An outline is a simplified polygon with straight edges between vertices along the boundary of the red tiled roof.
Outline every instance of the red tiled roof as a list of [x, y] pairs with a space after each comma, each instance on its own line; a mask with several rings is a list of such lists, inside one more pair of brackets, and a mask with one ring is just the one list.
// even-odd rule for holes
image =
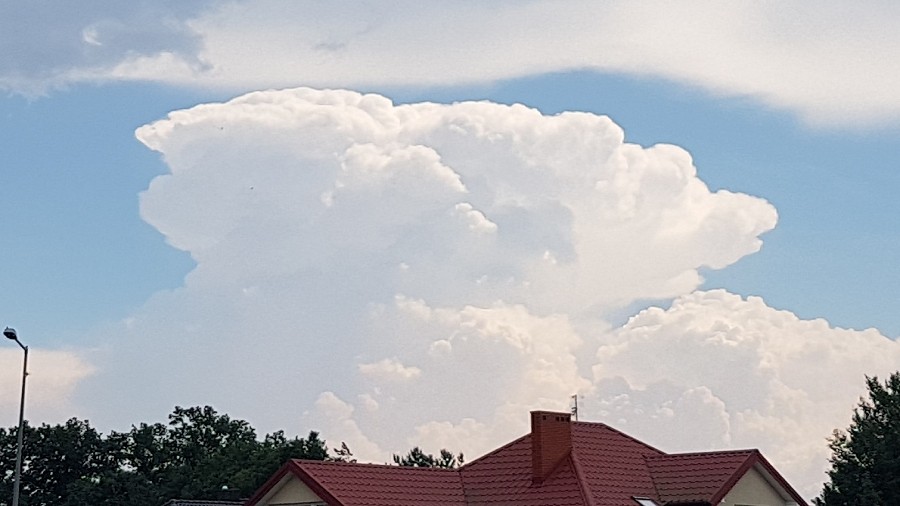
[[634, 497], [649, 498], [665, 506], [717, 504], [752, 466], [763, 471], [801, 506], [807, 504], [756, 450], [749, 450], [679, 454], [666, 454], [602, 423], [573, 422], [572, 427], [571, 451], [538, 483], [533, 482], [531, 434], [524, 436], [455, 470], [414, 468], [394, 466], [294, 460], [282, 468], [247, 504], [254, 505], [288, 472], [293, 473], [331, 506], [600, 506], [637, 506]]
[[710, 502], [717, 493], [733, 478], [738, 478], [744, 473], [735, 474], [754, 451], [722, 452], [668, 455], [604, 424], [576, 422], [571, 425], [573, 433], [571, 457], [560, 464], [541, 486], [532, 486], [531, 451], [531, 436], [527, 435], [464, 466], [461, 471], [467, 504], [471, 506], [492, 505], [535, 505], [636, 506], [633, 496], [651, 498], [666, 504], [685, 504]]
[[668, 505], [705, 503], [718, 504], [745, 473], [753, 467], [761, 470], [798, 504], [805, 505], [805, 501], [784, 479], [762, 455], [757, 449], [745, 450], [672, 454], [647, 458], [647, 464], [657, 488], [660, 500]]
[[576, 475], [571, 458], [564, 459], [538, 487], [532, 484], [531, 435], [527, 435], [460, 468], [467, 506], [502, 505], [540, 506], [545, 505], [566, 506], [590, 506], [583, 494]]
[[581, 468], [582, 480], [586, 487], [591, 498], [591, 506], [636, 506], [633, 496], [655, 498], [656, 490], [645, 461], [645, 457], [665, 454], [660, 451], [606, 425], [601, 423], [574, 422], [572, 426], [573, 434], [573, 456]]
[[336, 500], [335, 505], [348, 506], [466, 506], [459, 474], [456, 470], [335, 462], [296, 460], [291, 461], [296, 468], [319, 485], [310, 487], [325, 499]]
[[754, 450], [741, 450], [739, 451], [713, 452], [651, 456], [646, 459], [646, 465], [649, 470], [657, 490], [659, 499], [667, 503], [713, 502], [723, 489], [727, 492], [738, 478], [749, 468], [754, 456], [758, 453]]

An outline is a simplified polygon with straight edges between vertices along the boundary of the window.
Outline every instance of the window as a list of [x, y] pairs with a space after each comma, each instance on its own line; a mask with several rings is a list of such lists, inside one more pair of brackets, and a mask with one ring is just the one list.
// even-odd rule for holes
[[634, 500], [641, 506], [660, 506], [653, 500], [648, 498], [640, 497], [633, 497]]

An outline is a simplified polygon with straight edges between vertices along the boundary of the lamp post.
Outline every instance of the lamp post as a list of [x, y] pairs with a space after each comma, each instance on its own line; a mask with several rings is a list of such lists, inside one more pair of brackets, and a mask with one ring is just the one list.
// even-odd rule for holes
[[20, 402], [19, 421], [17, 439], [17, 452], [14, 483], [13, 499], [12, 506], [19, 506], [23, 447], [24, 415], [25, 392], [27, 372], [28, 347], [22, 344], [18, 339], [16, 331], [10, 327], [6, 327], [3, 333], [5, 337], [14, 341], [23, 349], [24, 353], [21, 396]]

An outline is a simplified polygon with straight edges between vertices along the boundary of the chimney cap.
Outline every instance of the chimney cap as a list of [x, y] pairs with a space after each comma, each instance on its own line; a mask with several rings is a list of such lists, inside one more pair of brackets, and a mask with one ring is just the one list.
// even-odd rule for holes
[[539, 416], [549, 416], [564, 417], [569, 420], [571, 419], [571, 412], [562, 412], [542, 410], [535, 410], [530, 412], [532, 417]]

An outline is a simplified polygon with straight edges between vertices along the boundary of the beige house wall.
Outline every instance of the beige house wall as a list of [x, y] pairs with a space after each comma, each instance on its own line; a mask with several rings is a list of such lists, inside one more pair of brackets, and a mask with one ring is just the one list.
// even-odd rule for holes
[[750, 468], [744, 475], [734, 486], [719, 504], [722, 506], [784, 506], [795, 503], [787, 500], [774, 488], [769, 483], [757, 469]]
[[272, 494], [268, 497], [264, 497], [260, 504], [268, 506], [304, 506], [316, 504], [324, 504], [324, 501], [315, 494], [312, 490], [296, 477], [291, 476], [286, 479], [284, 483], [276, 486]]

